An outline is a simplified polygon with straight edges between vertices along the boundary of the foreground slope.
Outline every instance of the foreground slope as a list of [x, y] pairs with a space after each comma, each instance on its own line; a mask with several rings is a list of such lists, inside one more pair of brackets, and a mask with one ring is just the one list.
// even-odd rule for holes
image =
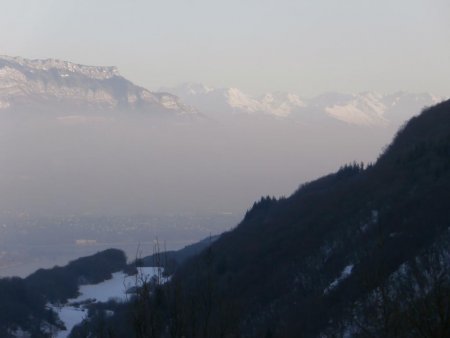
[[[84, 337], [88, 334], [100, 336], [107, 331], [119, 337], [400, 337], [448, 337], [450, 333], [450, 198], [450, 100], [427, 110], [407, 123], [374, 165], [353, 164], [342, 167], [339, 171], [302, 186], [289, 198], [277, 199], [266, 197], [255, 203], [235, 229], [222, 235], [201, 253], [185, 262], [166, 285], [150, 284], [143, 288], [130, 303], [93, 309], [89, 318], [72, 332], [72, 337]], [[105, 319], [105, 311], [116, 311], [112, 317]]]
[[[188, 290], [186, 294], [203, 299], [207, 289], [215, 307], [197, 306], [198, 317], [212, 317], [206, 323], [200, 319], [197, 326], [206, 325], [207, 332], [217, 332], [224, 315], [232, 316], [229, 311], [224, 312], [219, 308], [230, 306], [239, 311], [239, 331], [250, 336], [260, 336], [267, 333], [274, 333], [278, 336], [316, 336], [324, 332], [336, 332], [340, 329], [358, 332], [349, 319], [363, 316], [363, 311], [346, 315], [362, 304], [367, 304], [366, 300], [404, 268], [406, 262], [414, 262], [431, 250], [447, 258], [450, 212], [450, 100], [425, 111], [408, 122], [374, 165], [365, 168], [356, 164], [343, 167], [337, 172], [300, 187], [291, 197], [278, 200], [266, 198], [255, 204], [235, 230], [223, 235], [204, 253], [184, 266], [176, 277]], [[448, 304], [443, 300], [447, 310], [443, 323], [448, 327]], [[448, 269], [443, 278], [448, 292]], [[447, 267], [448, 259], [443, 259], [439, 268]]]

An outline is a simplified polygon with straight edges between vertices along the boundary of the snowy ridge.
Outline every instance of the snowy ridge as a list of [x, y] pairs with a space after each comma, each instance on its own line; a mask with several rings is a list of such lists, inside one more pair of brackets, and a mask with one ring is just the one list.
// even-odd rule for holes
[[120, 76], [118, 69], [116, 67], [92, 66], [81, 65], [72, 62], [55, 59], [27, 59], [20, 57], [0, 56], [0, 60], [14, 63], [23, 67], [30, 71], [37, 70], [47, 71], [53, 69], [55, 69], [63, 73], [62, 77], [66, 77], [71, 76], [67, 73], [79, 73], [93, 79], [108, 79], [116, 76]]
[[286, 117], [290, 115], [296, 108], [306, 107], [306, 102], [302, 101], [298, 95], [290, 93], [277, 92], [275, 93], [267, 93], [263, 95], [260, 99], [263, 111], [270, 112], [270, 114], [280, 117]]
[[271, 115], [278, 117], [287, 117], [298, 107], [306, 107], [305, 103], [300, 99], [298, 95], [287, 93], [278, 92], [276, 93], [267, 93], [259, 98], [253, 98], [236, 88], [231, 88], [227, 90], [226, 98], [230, 106], [236, 110], [236, 109], [241, 112], [252, 113], [261, 113]]
[[334, 289], [344, 280], [348, 278], [351, 274], [353, 270], [354, 265], [352, 264], [345, 266], [341, 273], [339, 277], [338, 277], [324, 290], [324, 294], [327, 294]]
[[153, 114], [188, 115], [197, 115], [196, 110], [182, 103], [179, 98], [172, 94], [166, 93], [156, 93], [135, 85], [121, 76], [116, 67], [107, 67], [87, 66], [55, 59], [31, 60], [18, 57], [0, 56], [0, 110], [11, 109], [27, 111], [41, 111], [62, 113], [106, 111], [121, 111], [125, 112], [136, 111]]
[[413, 93], [399, 92], [391, 94], [382, 94], [375, 92], [365, 92], [354, 94], [332, 93], [325, 93], [313, 98], [307, 99], [293, 93], [277, 92], [269, 93], [256, 97], [247, 94], [237, 88], [214, 88], [200, 84], [188, 83], [172, 88], [164, 88], [164, 91], [173, 93], [179, 97], [185, 102], [196, 107], [206, 115], [211, 112], [219, 113], [223, 116], [232, 113], [252, 115], [258, 116], [263, 115], [281, 118], [291, 118], [296, 119], [312, 113], [323, 117], [323, 120], [336, 120], [347, 124], [361, 126], [397, 126], [410, 117], [414, 112], [418, 112], [427, 106], [433, 105], [445, 99], [429, 93], [417, 94]]
[[424, 107], [433, 105], [445, 99], [428, 93], [419, 94], [400, 92], [389, 94], [382, 94], [374, 92], [364, 92], [355, 94], [327, 93], [308, 99], [294, 93], [284, 92], [269, 92], [259, 96], [252, 96], [237, 88], [215, 88], [201, 84], [188, 83], [172, 88], [163, 88], [157, 93], [135, 85], [121, 76], [116, 67], [87, 66], [55, 59], [33, 60], [18, 57], [0, 56], [0, 110], [52, 111], [74, 116], [74, 112], [117, 111], [128, 112], [132, 111], [177, 116], [200, 117], [198, 111], [218, 119], [238, 115], [260, 116], [284, 119], [288, 118], [309, 125], [312, 120], [318, 123], [342, 123], [356, 126], [373, 127], [399, 126], [414, 114], [420, 112]]
[[245, 94], [236, 88], [231, 88], [227, 90], [225, 97], [228, 103], [232, 108], [241, 110], [245, 111], [249, 113], [253, 113], [258, 112], [261, 108], [260, 104], [257, 100], [250, 97]]
[[298, 95], [291, 93], [278, 92], [272, 93], [267, 93], [259, 97], [254, 97], [235, 87], [229, 88], [215, 88], [201, 84], [190, 83], [186, 83], [179, 86], [170, 88], [160, 88], [161, 91], [169, 92], [174, 94], [181, 98], [184, 102], [197, 108], [206, 114], [211, 112], [225, 114], [232, 113], [258, 115], [268, 115], [276, 117], [286, 117], [292, 114], [296, 109], [307, 106]]
[[381, 94], [368, 92], [369, 93], [363, 93], [356, 95], [352, 95], [353, 99], [343, 104], [337, 104], [325, 107], [325, 111], [332, 116], [337, 119], [350, 124], [365, 125], [384, 125], [388, 123], [387, 119], [384, 116], [388, 108], [383, 101], [383, 97]]

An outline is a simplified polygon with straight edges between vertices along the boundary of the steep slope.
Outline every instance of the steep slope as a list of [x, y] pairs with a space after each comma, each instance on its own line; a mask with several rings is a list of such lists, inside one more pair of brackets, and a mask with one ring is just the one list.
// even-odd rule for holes
[[[342, 167], [339, 171], [302, 186], [289, 198], [278, 199], [266, 197], [255, 203], [235, 229], [222, 235], [198, 255], [185, 262], [167, 284], [147, 283], [129, 304], [106, 304], [101, 308], [93, 308], [88, 319], [73, 331], [72, 337], [84, 337], [87, 333], [98, 335], [108, 332], [121, 337], [259, 337], [446, 337], [450, 335], [450, 201], [448, 197], [450, 186], [450, 100], [431, 108], [409, 121], [374, 165], [353, 164]], [[115, 311], [115, 315], [105, 318], [105, 311]]]
[[[394, 141], [374, 165], [365, 169], [360, 165], [346, 166], [337, 172], [300, 187], [298, 191], [288, 198], [278, 200], [266, 198], [255, 204], [235, 230], [223, 235], [204, 253], [184, 266], [175, 279], [187, 287], [186, 294], [196, 297], [213, 299], [214, 307], [199, 306], [197, 315], [211, 317], [209, 322], [199, 321], [197, 325], [206, 325], [207, 332], [218, 332], [220, 324], [226, 314], [219, 308], [231, 306], [238, 314], [239, 330], [246, 336], [259, 337], [269, 333], [284, 337], [315, 336], [325, 332], [336, 334], [339, 329], [358, 335], [358, 329], [350, 319], [363, 317], [363, 312], [348, 314], [386, 284], [392, 276], [404, 270], [407, 262], [414, 262], [426, 252], [441, 247], [439, 255], [447, 258], [450, 212], [448, 193], [450, 189], [450, 100], [425, 111], [418, 117], [414, 118], [399, 132]], [[449, 263], [448, 257], [440, 267], [444, 272]], [[443, 284], [448, 290], [448, 269]], [[391, 332], [381, 336], [402, 336]]]
[[68, 112], [101, 111], [120, 111], [129, 112], [133, 111], [157, 114], [175, 115], [194, 114], [196, 110], [181, 103], [176, 96], [166, 93], [155, 93], [135, 85], [120, 75], [116, 67], [101, 67], [80, 65], [70, 62], [52, 59], [40, 60], [32, 60], [16, 57], [0, 56], [0, 110], [55, 112], [63, 115]]
[[177, 267], [188, 259], [202, 252], [220, 237], [219, 235], [208, 237], [200, 241], [186, 246], [179, 250], [167, 251], [160, 253], [157, 252], [151, 255], [142, 258], [138, 260], [138, 265], [146, 267], [151, 267], [160, 266], [164, 267], [167, 274], [171, 274]]

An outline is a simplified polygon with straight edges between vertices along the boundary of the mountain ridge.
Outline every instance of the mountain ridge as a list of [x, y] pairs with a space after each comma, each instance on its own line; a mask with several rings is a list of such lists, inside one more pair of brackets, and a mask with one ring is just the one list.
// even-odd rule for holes
[[209, 117], [220, 120], [232, 118], [237, 116], [266, 117], [291, 120], [302, 123], [332, 123], [336, 122], [358, 127], [392, 127], [397, 128], [406, 120], [411, 117], [410, 113], [440, 102], [444, 98], [428, 93], [413, 93], [399, 92], [387, 94], [372, 92], [363, 92], [351, 94], [335, 93], [324, 93], [312, 98], [305, 98], [298, 94], [291, 92], [274, 91], [255, 96], [249, 95], [236, 87], [224, 88], [215, 88], [201, 84], [187, 83], [173, 87], [163, 87], [154, 92], [134, 84], [122, 76], [115, 66], [90, 66], [57, 59], [29, 59], [20, 57], [0, 56], [0, 111], [35, 111], [56, 113], [60, 115], [117, 111], [124, 112], [138, 112], [156, 116]]
[[391, 124], [397, 127], [412, 115], [407, 115], [414, 111], [419, 111], [424, 108], [441, 102], [444, 98], [428, 93], [410, 93], [399, 91], [394, 93], [384, 94], [369, 91], [350, 94], [331, 92], [321, 94], [311, 98], [305, 98], [293, 92], [268, 92], [262, 95], [255, 96], [249, 95], [237, 88], [215, 88], [201, 84], [191, 83], [186, 83], [173, 87], [162, 87], [161, 90], [171, 92], [178, 96], [185, 102], [196, 107], [203, 112], [216, 112], [215, 116], [234, 114], [238, 114], [258, 116], [271, 116], [277, 118], [288, 118], [301, 121], [307, 113], [314, 114], [323, 119], [331, 119], [348, 124], [358, 126], [385, 126]]
[[116, 67], [88, 66], [55, 59], [33, 60], [18, 57], [0, 56], [0, 110], [27, 111], [43, 111], [63, 114], [68, 111], [83, 112], [110, 111], [140, 112], [158, 115], [198, 115], [195, 109], [184, 104], [174, 95], [167, 93], [156, 93], [135, 85], [130, 81], [121, 76]]
[[121, 76], [117, 67], [113, 66], [97, 66], [85, 65], [63, 60], [51, 58], [43, 59], [29, 59], [17, 56], [0, 55], [0, 60], [5, 61], [25, 67], [31, 70], [47, 70], [54, 69], [69, 72], [79, 72], [89, 77], [97, 79], [105, 79], [117, 76]]

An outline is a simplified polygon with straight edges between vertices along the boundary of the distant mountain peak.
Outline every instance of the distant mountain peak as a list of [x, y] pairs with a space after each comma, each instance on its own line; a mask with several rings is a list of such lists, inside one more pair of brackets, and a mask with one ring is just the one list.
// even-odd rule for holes
[[127, 112], [138, 111], [151, 114], [176, 115], [191, 115], [197, 113], [195, 109], [182, 103], [180, 99], [171, 93], [155, 93], [134, 84], [120, 75], [117, 67], [90, 66], [77, 64], [72, 62], [54, 59], [33, 60], [20, 57], [0, 56], [0, 109], [55, 112], [59, 114], [66, 114], [70, 112], [119, 111]]
[[233, 87], [228, 89], [227, 90], [225, 96], [227, 100], [229, 105], [234, 109], [242, 110], [248, 113], [253, 113], [257, 112], [261, 110], [260, 102], [257, 100], [247, 95], [237, 88]]
[[294, 110], [299, 108], [306, 107], [306, 103], [301, 99], [299, 95], [287, 92], [274, 92], [272, 93], [266, 93], [259, 98], [260, 102], [263, 111], [269, 112], [273, 115], [279, 117], [286, 117], [290, 115]]
[[353, 94], [352, 99], [348, 100], [343, 104], [339, 104], [339, 103], [331, 105], [325, 107], [325, 111], [332, 116], [337, 119], [350, 124], [367, 125], [384, 125], [388, 124], [388, 120], [384, 116], [388, 108], [383, 101], [383, 97], [381, 94], [374, 92], [364, 92], [360, 94]]

